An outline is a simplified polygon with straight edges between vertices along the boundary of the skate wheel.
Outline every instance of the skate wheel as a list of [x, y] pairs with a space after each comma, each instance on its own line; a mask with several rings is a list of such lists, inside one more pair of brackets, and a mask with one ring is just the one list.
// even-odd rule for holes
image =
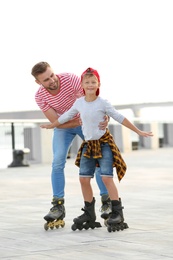
[[120, 228], [120, 230], [124, 230], [125, 229], [125, 225], [121, 225]]
[[121, 229], [122, 230], [126, 229], [127, 227], [126, 226], [122, 226]]
[[47, 223], [44, 224], [44, 229], [47, 231], [49, 228]]
[[91, 229], [95, 229], [95, 225], [94, 227], [92, 224]]
[[127, 223], [124, 223], [124, 227], [125, 229], [129, 228]]
[[57, 230], [59, 227], [64, 227], [65, 226], [65, 222], [62, 220], [57, 220], [53, 223], [53, 227], [56, 227]]
[[107, 227], [107, 231], [110, 232], [112, 231], [111, 226], [108, 225]]
[[74, 232], [77, 228], [76, 224], [73, 224], [71, 227], [71, 228]]
[[62, 229], [65, 225], [65, 221], [63, 224], [61, 224]]
[[97, 228], [102, 227], [100, 223], [101, 222], [95, 222], [95, 227]]
[[112, 231], [115, 232], [116, 230], [119, 231], [119, 228], [117, 227], [112, 227]]
[[122, 228], [118, 227], [116, 229], [117, 231], [121, 231], [119, 230]]
[[89, 224], [86, 223], [84, 226], [84, 229], [87, 230], [89, 229]]
[[81, 231], [83, 228], [83, 226], [78, 226], [77, 228]]

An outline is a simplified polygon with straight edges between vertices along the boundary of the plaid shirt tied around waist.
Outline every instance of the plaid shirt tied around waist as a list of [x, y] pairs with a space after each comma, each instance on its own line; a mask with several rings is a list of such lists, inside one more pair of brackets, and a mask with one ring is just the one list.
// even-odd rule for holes
[[119, 150], [119, 149], [115, 143], [113, 137], [107, 128], [106, 132], [99, 140], [95, 140], [83, 141], [78, 151], [75, 163], [76, 166], [80, 167], [80, 161], [82, 153], [83, 148], [85, 144], [87, 144], [87, 148], [85, 153], [83, 155], [88, 158], [92, 157], [91, 156], [96, 159], [101, 158], [102, 158], [101, 147], [101, 143], [107, 143], [109, 144], [113, 154], [113, 167], [115, 167], [117, 172], [118, 180], [121, 181], [121, 180], [124, 176], [127, 168], [126, 164], [123, 159]]

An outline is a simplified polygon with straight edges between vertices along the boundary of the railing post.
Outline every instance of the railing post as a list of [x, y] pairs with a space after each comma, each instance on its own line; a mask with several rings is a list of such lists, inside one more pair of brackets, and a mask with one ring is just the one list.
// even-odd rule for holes
[[12, 150], [16, 149], [15, 148], [15, 129], [13, 121], [11, 124], [11, 129], [12, 143]]

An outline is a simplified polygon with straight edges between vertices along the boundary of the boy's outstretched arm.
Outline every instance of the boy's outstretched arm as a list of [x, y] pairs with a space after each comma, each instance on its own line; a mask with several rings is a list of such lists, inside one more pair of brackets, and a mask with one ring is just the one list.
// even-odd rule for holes
[[138, 135], [146, 137], [153, 136], [153, 133], [152, 132], [148, 132], [142, 131], [139, 129], [126, 118], [125, 118], [122, 123], [122, 125], [137, 133]]

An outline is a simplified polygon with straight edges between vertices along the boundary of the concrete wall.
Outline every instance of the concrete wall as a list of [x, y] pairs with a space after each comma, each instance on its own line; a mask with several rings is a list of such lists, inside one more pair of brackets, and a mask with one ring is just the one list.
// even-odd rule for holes
[[169, 146], [173, 146], [173, 123], [165, 123], [163, 126], [164, 135], [163, 140], [164, 138], [164, 143]]

